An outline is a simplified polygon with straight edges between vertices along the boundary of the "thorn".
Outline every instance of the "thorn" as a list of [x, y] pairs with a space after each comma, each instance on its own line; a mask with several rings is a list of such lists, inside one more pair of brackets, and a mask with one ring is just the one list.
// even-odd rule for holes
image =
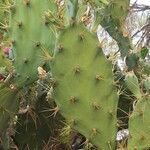
[[136, 147], [135, 145], [134, 150], [138, 150], [137, 145]]
[[143, 140], [141, 141], [145, 140], [145, 136], [143, 135], [141, 135], [140, 138], [140, 140]]
[[11, 90], [16, 91], [17, 90], [17, 86], [13, 84], [9, 84], [11, 85], [9, 86]]
[[77, 121], [75, 119], [71, 119], [70, 122], [71, 126], [73, 126], [77, 124]]
[[107, 142], [110, 150], [112, 150], [111, 142], [109, 141]]
[[80, 32], [79, 36], [80, 40], [83, 40], [85, 37], [84, 33], [82, 32]]
[[139, 115], [142, 116], [143, 116], [143, 112], [144, 114], [143, 110], [138, 110]]
[[38, 40], [35, 44], [36, 47], [40, 47], [41, 45], [41, 44]]
[[111, 117], [115, 116], [114, 115], [113, 111], [111, 110], [108, 111], [108, 112]]
[[64, 48], [63, 44], [59, 44], [58, 48], [59, 52], [63, 52], [61, 51], [65, 49]]
[[27, 58], [23, 58], [25, 59], [23, 60], [26, 65], [28, 63], [28, 59]]
[[44, 23], [46, 27], [47, 26], [49, 25], [49, 22], [45, 19]]
[[80, 73], [80, 69], [79, 65], [75, 66], [74, 69], [75, 73]]
[[29, 80], [31, 78], [28, 76], [27, 75], [26, 80]]
[[95, 110], [99, 110], [100, 108], [99, 104], [97, 102], [93, 102], [92, 105]]
[[97, 81], [103, 80], [103, 77], [100, 75], [96, 75], [95, 78]]
[[52, 116], [56, 117], [57, 113], [61, 110], [60, 109], [57, 105], [55, 108], [49, 110], [53, 112], [51, 115]]
[[17, 22], [17, 25], [20, 29], [23, 25], [22, 22]]
[[16, 41], [15, 40], [11, 40], [12, 45], [15, 45], [16, 43]]
[[57, 86], [58, 84], [57, 80], [53, 78], [51, 81], [51, 84], [53, 88]]
[[27, 6], [30, 6], [30, 0], [24, 0], [24, 4]]
[[75, 96], [71, 96], [69, 99], [70, 102], [73, 103], [77, 102], [77, 98]]
[[92, 135], [98, 135], [96, 134], [101, 133], [95, 128], [93, 128], [92, 131]]

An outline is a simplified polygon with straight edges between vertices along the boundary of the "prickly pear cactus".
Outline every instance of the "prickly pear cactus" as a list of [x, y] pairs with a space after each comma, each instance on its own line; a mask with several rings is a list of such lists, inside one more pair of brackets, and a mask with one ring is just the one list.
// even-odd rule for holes
[[52, 71], [54, 78], [54, 98], [58, 106], [54, 110], [54, 116], [59, 110], [71, 123], [72, 127], [78, 131], [82, 134], [89, 140], [93, 142], [99, 149], [115, 149], [115, 143], [117, 124], [116, 113], [117, 108], [118, 98], [117, 94], [113, 85], [112, 66], [105, 58], [102, 53], [102, 49], [98, 45], [96, 36], [86, 30], [82, 25], [79, 24], [69, 27], [63, 31], [59, 38], [58, 46], [55, 55], [55, 59], [53, 60]]
[[143, 80], [143, 86], [146, 91], [146, 92], [150, 94], [150, 77], [147, 77], [147, 78]]
[[[131, 80], [135, 83], [133, 87], [132, 86], [132, 91], [137, 99], [138, 99], [137, 103], [134, 105], [132, 114], [131, 115], [129, 118], [129, 127], [130, 135], [131, 135], [128, 141], [128, 149], [142, 150], [146, 150], [150, 148], [150, 130], [149, 126], [150, 122], [149, 119], [150, 113], [149, 109], [150, 105], [150, 95], [149, 91], [150, 87], [149, 77], [148, 77], [142, 81], [143, 89], [140, 89], [140, 92], [139, 89], [139, 83], [135, 81], [137, 78], [134, 74], [134, 81], [133, 79]], [[135, 78], [136, 77], [136, 79]]]
[[21, 87], [26, 84], [26, 85], [31, 83], [37, 79], [37, 70], [38, 66], [42, 66], [47, 60], [51, 59], [51, 57], [49, 53], [54, 49], [55, 43], [55, 32], [54, 32], [51, 24], [47, 19], [47, 13], [50, 11], [55, 11], [55, 4], [53, 0], [52, 1], [34, 0], [16, 0], [14, 5], [15, 11], [12, 11], [11, 15], [10, 24], [10, 33], [12, 41], [14, 54], [15, 54], [15, 60], [14, 64], [16, 72], [16, 78], [14, 79], [16, 83], [19, 87]]
[[133, 112], [129, 119], [129, 129], [131, 136], [128, 141], [128, 149], [143, 150], [148, 150], [150, 147], [150, 127], [149, 129], [150, 122], [149, 118], [150, 114], [150, 108], [149, 110], [150, 104], [150, 96], [147, 96], [138, 101], [134, 111]]

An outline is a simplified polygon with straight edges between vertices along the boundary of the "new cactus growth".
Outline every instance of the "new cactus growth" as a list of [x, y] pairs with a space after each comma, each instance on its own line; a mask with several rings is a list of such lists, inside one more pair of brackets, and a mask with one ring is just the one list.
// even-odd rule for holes
[[57, 107], [60, 112], [69, 120], [72, 120], [72, 127], [78, 131], [91, 141], [100, 149], [114, 149], [115, 145], [116, 132], [117, 128], [116, 110], [117, 108], [118, 98], [117, 94], [113, 85], [113, 79], [111, 65], [102, 54], [102, 50], [97, 41], [96, 36], [88, 31], [81, 24], [77, 24], [69, 27], [63, 30], [59, 38], [58, 45], [53, 62], [52, 68], [52, 72], [55, 79], [56, 83], [54, 87], [54, 98], [58, 106]]

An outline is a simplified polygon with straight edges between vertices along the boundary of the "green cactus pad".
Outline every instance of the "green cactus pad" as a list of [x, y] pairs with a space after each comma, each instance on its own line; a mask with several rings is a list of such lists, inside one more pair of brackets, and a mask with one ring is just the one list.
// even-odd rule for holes
[[50, 57], [49, 53], [53, 51], [55, 44], [55, 33], [53, 30], [52, 25], [47, 22], [45, 15], [50, 9], [52, 12], [57, 9], [55, 9], [55, 4], [53, 0], [50, 1], [46, 0], [47, 1], [39, 0], [23, 0], [25, 1], [20, 0], [16, 0], [15, 3], [15, 11], [11, 13], [10, 26], [10, 33], [13, 45], [14, 52], [15, 56], [15, 60], [14, 64], [16, 71], [17, 76], [14, 80], [17, 82], [18, 86], [26, 85], [31, 83], [37, 79], [37, 70], [38, 66], [42, 66], [44, 63], [50, 59]]
[[54, 98], [56, 102], [61, 113], [72, 123], [72, 127], [78, 131], [97, 146], [100, 149], [114, 149], [115, 143], [117, 124], [116, 114], [118, 99], [113, 83], [112, 69], [111, 62], [110, 64], [103, 55], [102, 50], [98, 45], [97, 37], [86, 30], [83, 26], [79, 25], [75, 25], [64, 30], [60, 36], [58, 47], [55, 56], [52, 67], [52, 72], [55, 78], [54, 91]]
[[150, 147], [150, 118], [149, 120], [150, 112], [150, 97], [146, 97], [138, 101], [135, 109], [129, 120], [129, 129], [131, 136], [128, 141], [128, 149], [144, 150], [148, 150]]

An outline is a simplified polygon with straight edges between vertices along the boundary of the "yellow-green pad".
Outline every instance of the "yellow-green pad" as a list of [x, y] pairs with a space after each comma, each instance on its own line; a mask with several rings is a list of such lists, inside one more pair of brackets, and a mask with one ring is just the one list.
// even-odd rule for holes
[[131, 136], [129, 140], [128, 141], [128, 149], [131, 150], [133, 149], [138, 150], [148, 150], [150, 147], [150, 118], [149, 120], [150, 114], [150, 96], [142, 98], [140, 101], [138, 101], [135, 109], [129, 120], [129, 129]]
[[80, 25], [75, 25], [64, 30], [60, 36], [58, 47], [55, 56], [52, 67], [52, 72], [55, 79], [54, 92], [54, 98], [61, 112], [68, 120], [72, 121], [72, 127], [77, 130], [93, 143], [100, 149], [105, 149], [107, 150], [115, 148], [116, 128], [117, 123], [116, 114], [118, 99], [116, 91], [113, 85], [112, 66], [106, 59], [103, 55], [102, 50], [98, 45], [97, 37], [88, 31], [87, 32], [86, 28]]
[[23, 86], [31, 83], [37, 79], [37, 68], [42, 65], [46, 62], [48, 58], [46, 54], [50, 53], [50, 55], [53, 55], [49, 52], [52, 52], [55, 46], [55, 40], [56, 40], [53, 26], [45, 19], [45, 13], [49, 11], [53, 11], [52, 12], [56, 11], [54, 0], [16, 0], [15, 3], [14, 7], [14, 11], [11, 12], [10, 27], [10, 34], [12, 41], [14, 50], [15, 58], [14, 64], [17, 76], [14, 80], [17, 82], [18, 86], [22, 87]]

